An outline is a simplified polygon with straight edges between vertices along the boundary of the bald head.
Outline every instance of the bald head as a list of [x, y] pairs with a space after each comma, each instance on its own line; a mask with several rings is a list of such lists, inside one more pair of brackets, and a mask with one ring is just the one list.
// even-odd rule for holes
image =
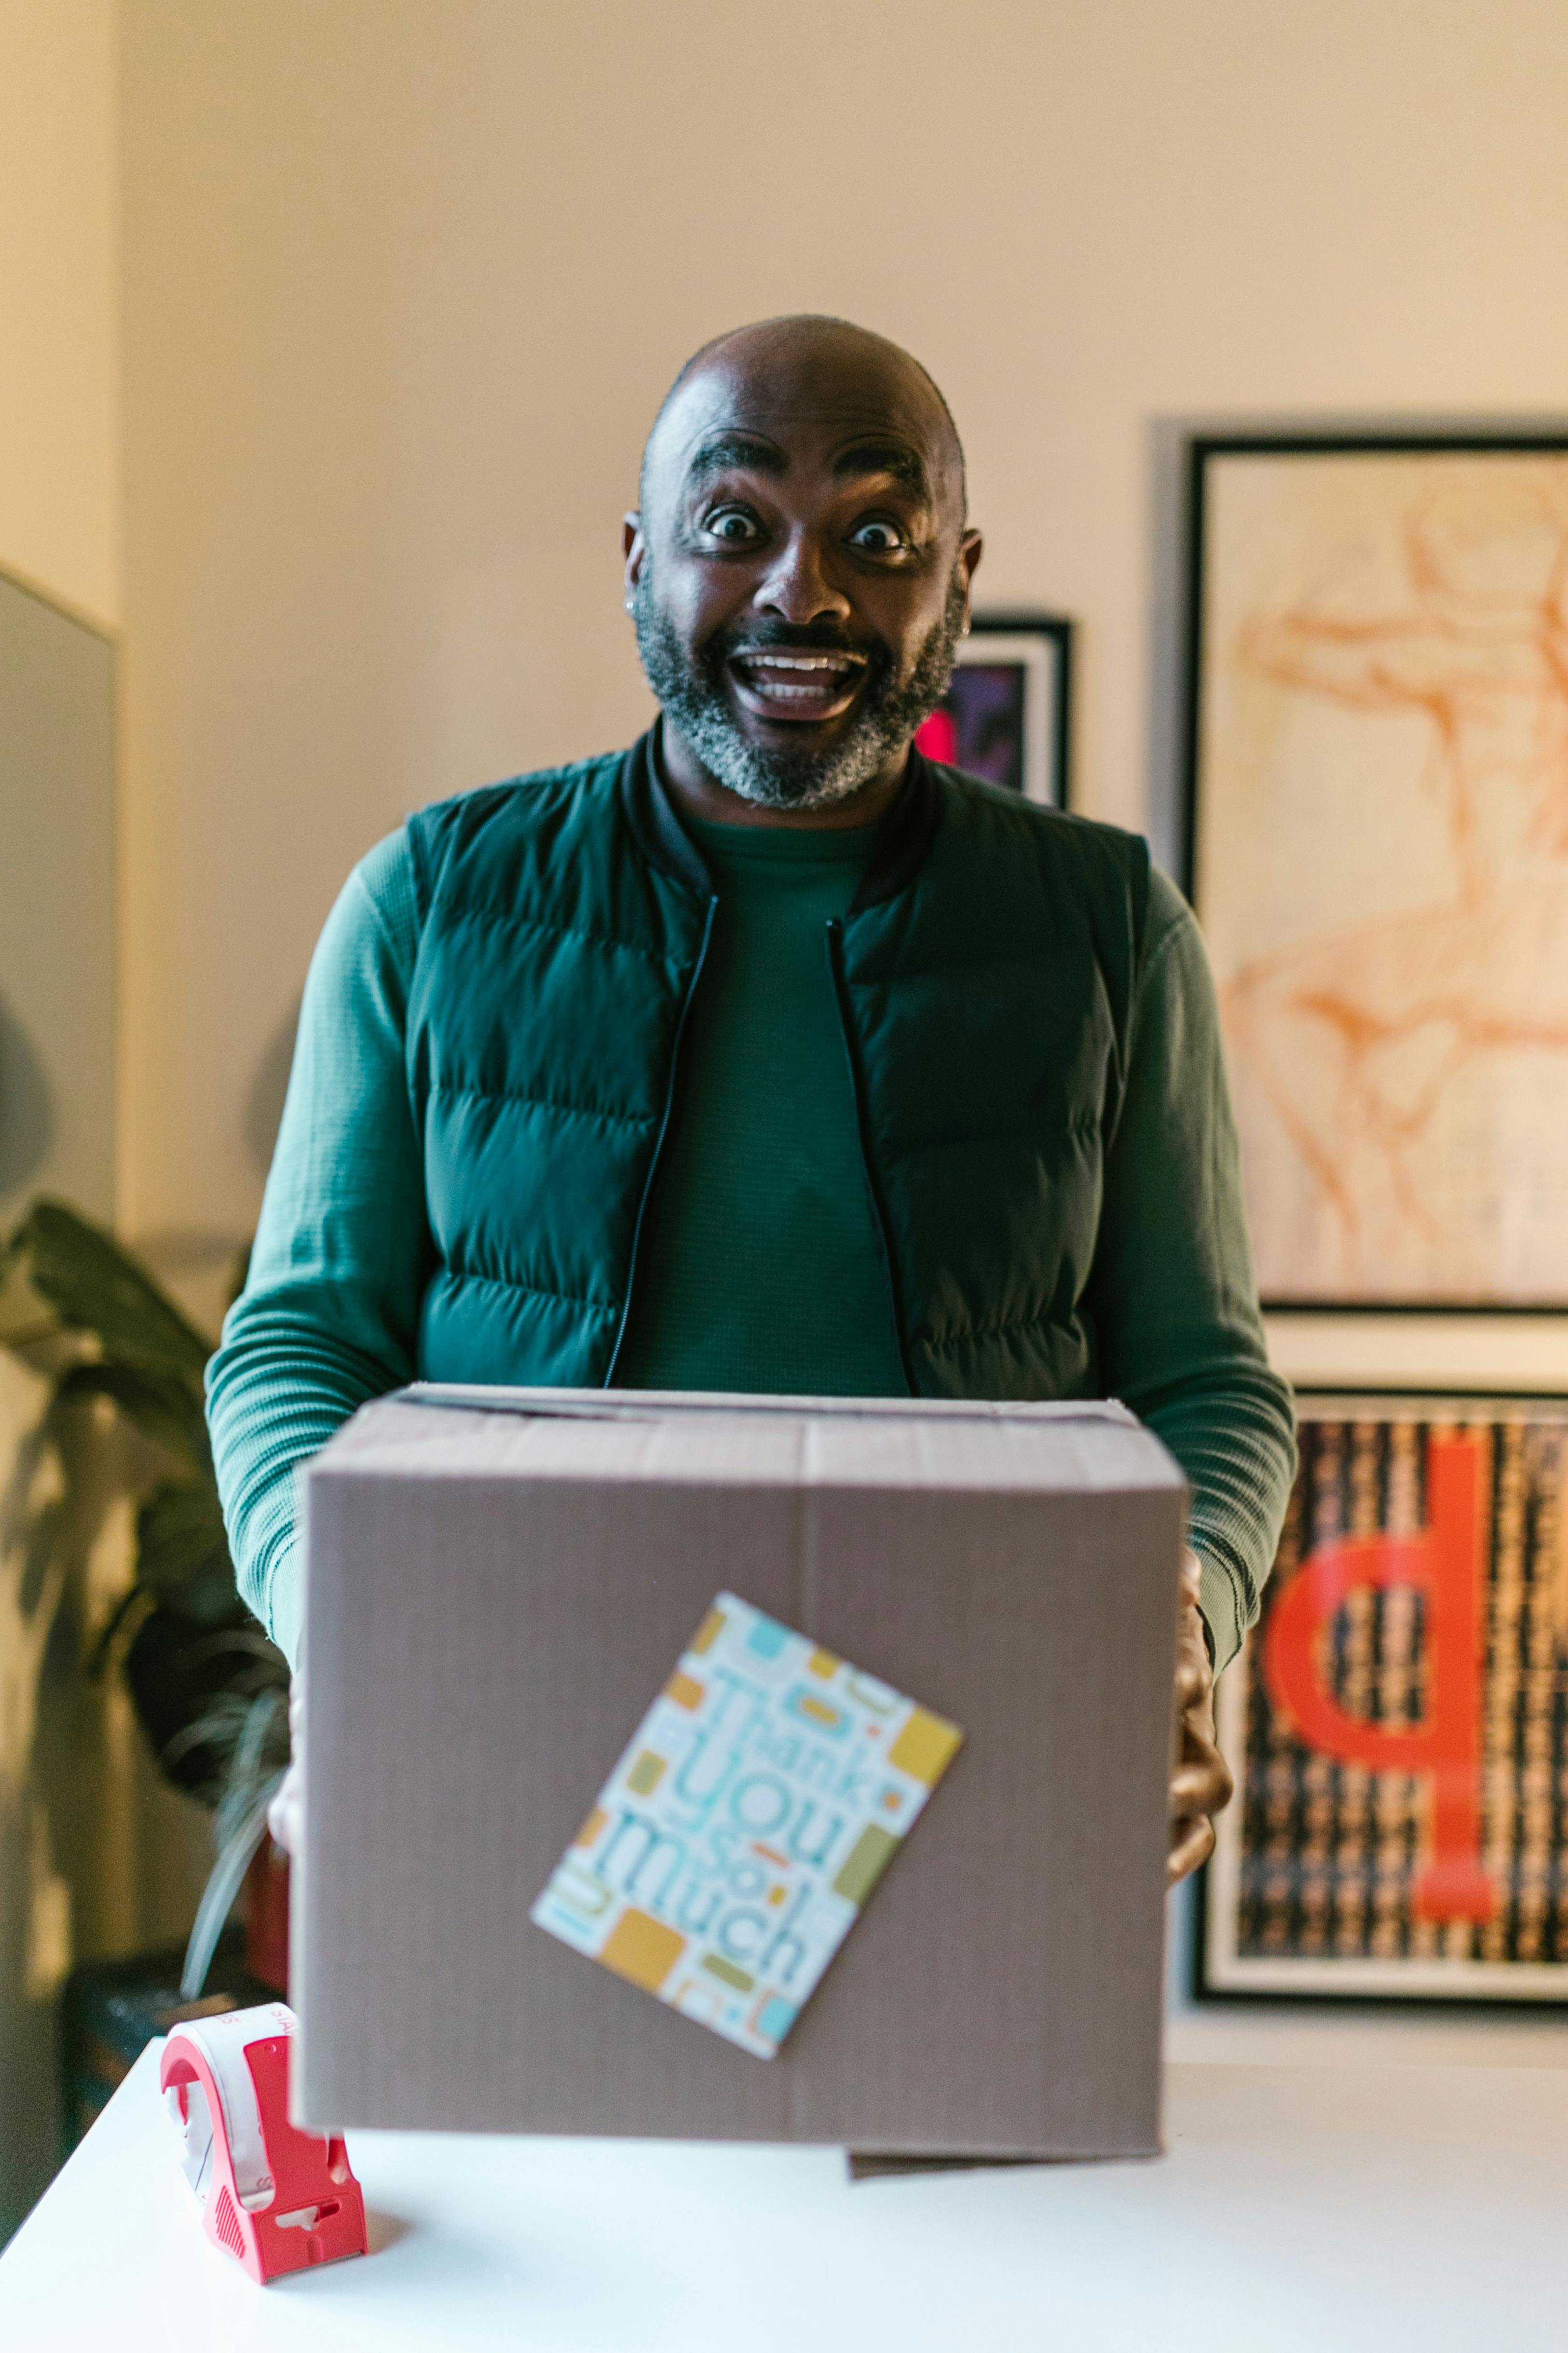
[[705, 429], [793, 418], [832, 419], [871, 435], [881, 429], [908, 444], [910, 456], [926, 470], [933, 506], [946, 510], [961, 529], [966, 516], [965, 467], [962, 445], [948, 405], [931, 376], [913, 356], [888, 339], [844, 320], [816, 314], [794, 314], [751, 323], [711, 339], [684, 364], [665, 396], [645, 445], [638, 493], [644, 513], [680, 482], [684, 461]]

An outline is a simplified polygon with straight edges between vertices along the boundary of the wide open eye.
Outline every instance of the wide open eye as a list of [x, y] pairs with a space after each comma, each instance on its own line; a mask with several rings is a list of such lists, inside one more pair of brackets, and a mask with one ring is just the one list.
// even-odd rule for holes
[[879, 554], [900, 552], [908, 545], [898, 527], [885, 519], [868, 518], [857, 525], [850, 534], [850, 543], [865, 552]]
[[737, 547], [750, 544], [762, 535], [755, 515], [748, 509], [738, 506], [727, 506], [716, 510], [705, 519], [704, 529], [710, 536], [723, 544]]

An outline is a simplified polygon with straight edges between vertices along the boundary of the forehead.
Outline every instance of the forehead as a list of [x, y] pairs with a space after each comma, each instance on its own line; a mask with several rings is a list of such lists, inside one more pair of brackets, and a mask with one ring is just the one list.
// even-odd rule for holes
[[725, 346], [700, 364], [675, 394], [658, 426], [648, 451], [648, 472], [666, 493], [675, 493], [715, 448], [725, 452], [730, 437], [750, 434], [775, 446], [793, 465], [830, 464], [835, 455], [864, 439], [907, 451], [936, 490], [945, 486], [951, 468], [951, 429], [929, 385], [901, 354], [877, 349], [771, 349]]

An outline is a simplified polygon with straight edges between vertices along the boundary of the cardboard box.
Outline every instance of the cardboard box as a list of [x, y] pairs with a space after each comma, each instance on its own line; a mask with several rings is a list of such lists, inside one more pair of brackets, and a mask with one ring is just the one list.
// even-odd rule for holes
[[[1166, 1788], [1184, 1484], [1165, 1450], [1119, 1406], [846, 1401], [417, 1388], [363, 1409], [307, 1469], [306, 1826], [292, 1959], [301, 2120], [315, 2125], [804, 2140], [890, 2153], [1064, 2157], [1150, 2154], [1158, 2147]], [[538, 1926], [530, 1915], [653, 1701], [724, 1590], [963, 1729], [963, 1741], [773, 2059], [736, 2047]]]

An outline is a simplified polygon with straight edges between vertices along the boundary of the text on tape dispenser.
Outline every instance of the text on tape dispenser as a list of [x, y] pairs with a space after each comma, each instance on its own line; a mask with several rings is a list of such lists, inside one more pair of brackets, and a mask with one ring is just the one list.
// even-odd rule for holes
[[182, 2137], [184, 2170], [201, 2205], [205, 2233], [259, 2282], [367, 2251], [363, 2193], [349, 2167], [343, 2140], [302, 2131], [289, 2120], [289, 2066], [296, 2016], [280, 2001], [181, 2024], [168, 2034], [159, 2076], [170, 2117]]

